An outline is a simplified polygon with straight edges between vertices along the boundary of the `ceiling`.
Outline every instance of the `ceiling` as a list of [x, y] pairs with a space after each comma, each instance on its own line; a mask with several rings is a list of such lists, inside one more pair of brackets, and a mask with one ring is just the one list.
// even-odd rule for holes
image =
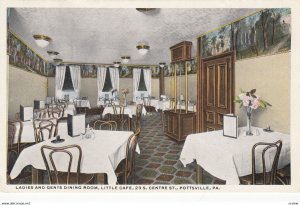
[[[62, 58], [65, 62], [110, 63], [116, 60], [120, 60], [120, 55], [127, 55], [131, 56], [131, 60], [130, 64], [156, 64], [170, 61], [170, 47], [182, 41], [193, 41], [193, 58], [196, 54], [196, 39], [199, 35], [250, 14], [258, 9], [190, 9], [180, 8], [172, 9], [164, 8], [142, 13], [133, 8], [23, 8], [16, 8], [11, 11], [9, 22], [10, 30], [15, 33], [47, 61], [51, 60], [46, 51], [51, 49], [61, 53], [58, 57]], [[52, 38], [52, 42], [47, 48], [40, 48], [34, 43], [33, 34], [45, 34]], [[138, 52], [136, 48], [137, 43], [143, 40], [147, 41], [150, 46], [150, 51], [145, 56], [141, 56]]]

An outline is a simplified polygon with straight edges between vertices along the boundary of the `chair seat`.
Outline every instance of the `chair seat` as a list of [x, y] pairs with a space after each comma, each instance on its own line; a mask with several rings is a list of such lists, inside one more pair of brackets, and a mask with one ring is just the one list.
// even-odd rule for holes
[[[239, 178], [240, 180], [240, 184], [245, 185], [253, 185], [252, 174], [250, 175], [243, 176]], [[261, 172], [260, 174], [256, 174], [256, 183], [254, 184], [259, 185], [261, 185], [265, 184], [263, 182], [263, 175]], [[267, 173], [266, 176], [266, 184], [270, 184], [270, 173]]]
[[279, 181], [281, 183], [286, 185], [290, 184], [290, 164], [281, 169], [277, 170], [276, 177]]
[[[94, 182], [95, 176], [94, 174], [86, 174], [80, 173], [80, 180], [78, 184], [90, 184]], [[59, 172], [58, 175], [58, 184], [67, 184], [67, 173], [65, 172]], [[77, 173], [70, 173], [69, 185], [70, 184], [77, 184]], [[52, 178], [55, 178], [55, 176], [54, 172], [51, 172]]]

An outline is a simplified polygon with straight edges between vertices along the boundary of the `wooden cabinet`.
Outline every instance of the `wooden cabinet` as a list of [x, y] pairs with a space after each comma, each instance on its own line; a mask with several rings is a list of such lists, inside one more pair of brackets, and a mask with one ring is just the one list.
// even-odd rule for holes
[[168, 136], [177, 141], [182, 141], [186, 139], [187, 135], [194, 133], [195, 133], [196, 129], [196, 117], [195, 112], [188, 111], [187, 114], [185, 110], [176, 110], [176, 112], [173, 110], [167, 110], [169, 111], [164, 111], [164, 114], [167, 126], [165, 133]]
[[191, 58], [191, 52], [192, 42], [184, 41], [182, 42], [177, 44], [171, 47], [170, 46], [171, 54], [171, 61], [172, 63], [180, 61], [190, 60]]

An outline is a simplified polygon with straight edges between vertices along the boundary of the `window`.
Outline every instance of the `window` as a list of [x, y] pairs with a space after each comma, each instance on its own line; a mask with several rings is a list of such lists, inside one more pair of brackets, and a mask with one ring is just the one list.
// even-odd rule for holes
[[66, 91], [74, 90], [74, 89], [71, 76], [70, 69], [68, 65], [66, 68], [65, 74], [65, 78], [63, 86], [63, 89], [61, 90]]
[[105, 68], [108, 70], [106, 70], [106, 74], [104, 86], [102, 92], [110, 92], [108, 91], [112, 90], [112, 84], [110, 75], [109, 68]]
[[144, 77], [144, 73], [143, 69], [141, 69], [141, 73], [140, 80], [139, 84], [138, 91], [147, 91], [147, 89], [145, 83]]

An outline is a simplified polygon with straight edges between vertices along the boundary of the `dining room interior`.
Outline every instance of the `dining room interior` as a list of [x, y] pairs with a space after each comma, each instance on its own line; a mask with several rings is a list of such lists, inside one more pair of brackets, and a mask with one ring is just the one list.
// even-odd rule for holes
[[76, 8], [16, 8], [7, 8], [7, 26], [6, 45], [8, 78], [7, 135], [5, 139], [7, 150], [6, 183], [10, 185], [23, 184], [71, 184], [120, 185], [126, 184], [147, 185], [258, 185], [292, 185], [291, 174], [290, 104], [291, 98], [291, 9], [287, 8]]

